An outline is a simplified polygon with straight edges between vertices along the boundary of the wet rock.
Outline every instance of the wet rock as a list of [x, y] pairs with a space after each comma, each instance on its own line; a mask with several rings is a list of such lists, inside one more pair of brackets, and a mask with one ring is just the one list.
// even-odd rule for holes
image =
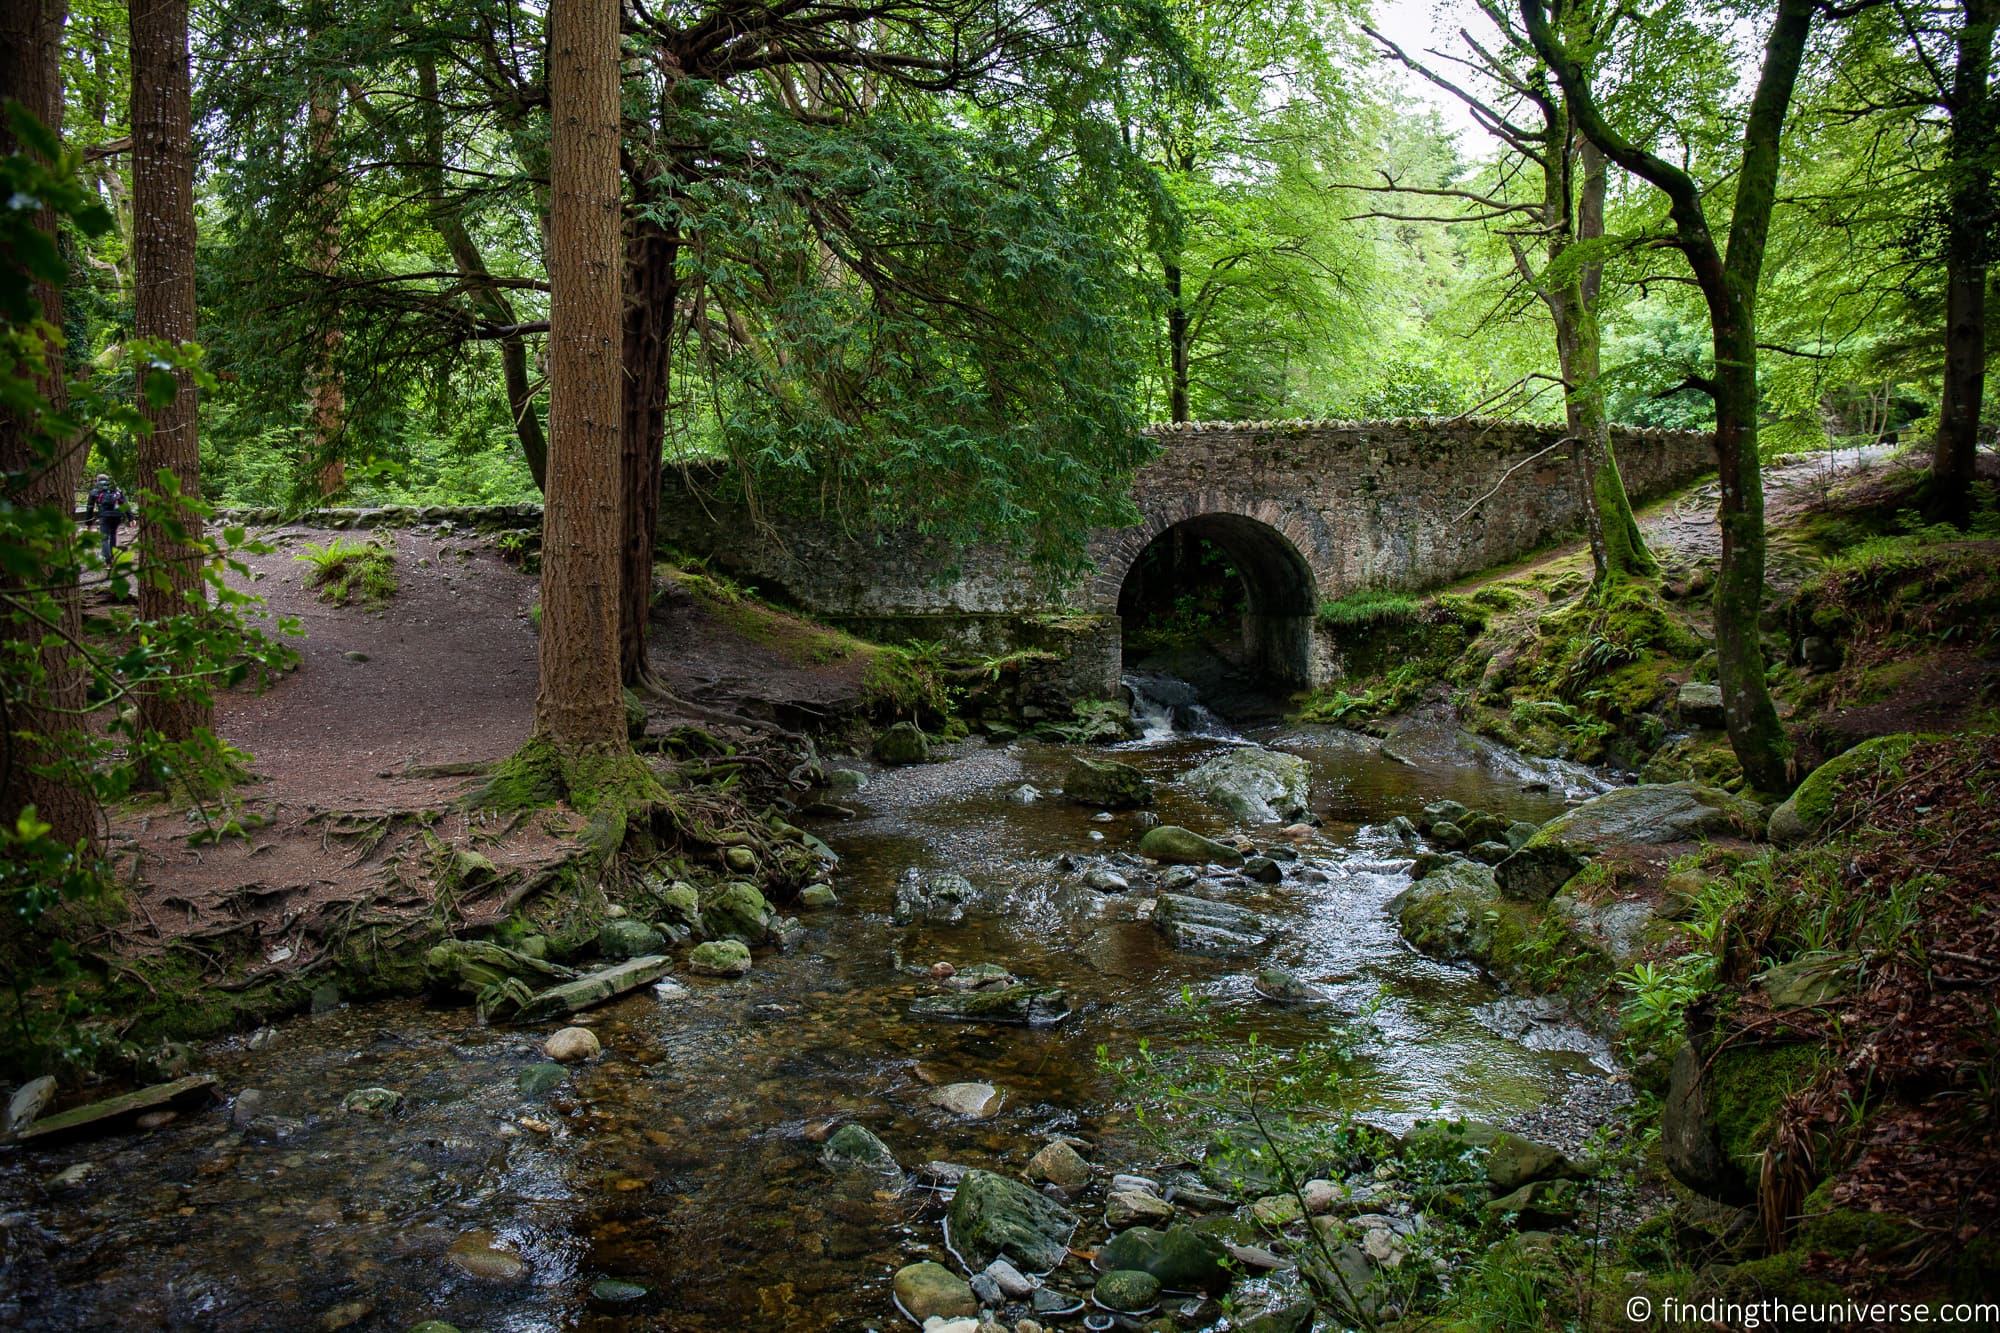
[[1173, 1206], [1149, 1190], [1133, 1188], [1114, 1188], [1107, 1196], [1104, 1212], [1105, 1224], [1114, 1230], [1121, 1230], [1136, 1226], [1166, 1226], [1171, 1224], [1177, 1215]]
[[388, 1116], [400, 1109], [404, 1102], [404, 1095], [396, 1090], [383, 1087], [364, 1087], [350, 1092], [343, 1100], [343, 1109], [348, 1113], [376, 1117]]
[[746, 945], [760, 944], [767, 938], [773, 913], [770, 905], [755, 886], [743, 881], [731, 881], [721, 886], [703, 904], [701, 914], [702, 931], [712, 940], [734, 939]]
[[1152, 785], [1140, 770], [1131, 765], [1111, 760], [1102, 760], [1073, 755], [1064, 771], [1062, 782], [1063, 794], [1073, 803], [1104, 809], [1124, 809], [1148, 806], [1153, 802]]
[[847, 767], [838, 767], [827, 770], [823, 784], [825, 791], [836, 794], [846, 794], [861, 790], [868, 785], [867, 775], [860, 770]]
[[1082, 881], [1085, 887], [1105, 894], [1122, 894], [1130, 891], [1131, 886], [1126, 877], [1106, 867], [1098, 866], [1086, 871]]
[[245, 1128], [253, 1121], [266, 1112], [267, 1094], [260, 1090], [252, 1088], [243, 1090], [235, 1099], [231, 1106], [230, 1121], [232, 1128], [240, 1130]]
[[890, 765], [908, 765], [928, 762], [931, 756], [929, 738], [913, 723], [905, 721], [896, 723], [881, 733], [875, 740], [872, 752], [880, 762]]
[[595, 1033], [584, 1027], [572, 1026], [559, 1029], [544, 1042], [544, 1053], [550, 1060], [559, 1064], [570, 1064], [597, 1058], [601, 1053], [601, 1043]]
[[665, 942], [663, 934], [646, 923], [629, 917], [624, 919], [607, 920], [600, 928], [597, 940], [598, 951], [605, 957], [619, 961], [661, 953]]
[[1204, 837], [1180, 826], [1164, 824], [1146, 831], [1138, 845], [1139, 853], [1154, 860], [1177, 865], [1217, 865], [1240, 866], [1245, 858], [1234, 848]]
[[551, 1062], [538, 1062], [523, 1069], [516, 1078], [517, 1089], [524, 1097], [539, 1098], [567, 1082], [568, 1072], [563, 1065]]
[[142, 1131], [149, 1131], [163, 1127], [179, 1118], [179, 1113], [172, 1110], [157, 1110], [140, 1114], [134, 1121], [135, 1128]]
[[733, 978], [745, 975], [751, 968], [750, 950], [739, 940], [729, 939], [705, 942], [694, 949], [689, 955], [687, 967], [690, 973], [696, 975]]
[[1527, 821], [1514, 821], [1508, 825], [1504, 840], [1510, 849], [1517, 850], [1528, 842], [1541, 827], [1537, 824]]
[[850, 1122], [836, 1130], [823, 1145], [820, 1156], [825, 1166], [838, 1171], [856, 1171], [900, 1179], [902, 1173], [900, 1165], [887, 1145], [865, 1126]]
[[1506, 842], [1489, 840], [1477, 843], [1470, 847], [1467, 852], [1469, 858], [1482, 864], [1493, 866], [1507, 859], [1513, 852]]
[[990, 1172], [975, 1170], [966, 1173], [955, 1194], [948, 1215], [948, 1239], [958, 1255], [969, 1268], [981, 1269], [1003, 1256], [1027, 1272], [1048, 1272], [1066, 1258], [1068, 1241], [1075, 1230], [1078, 1218], [1069, 1209], [1023, 1183]]
[[1151, 1273], [1168, 1290], [1218, 1292], [1228, 1287], [1227, 1253], [1219, 1239], [1181, 1223], [1162, 1232], [1138, 1226], [1115, 1235], [1099, 1252], [1098, 1264], [1107, 1270], [1134, 1269]]
[[1071, 1011], [1066, 991], [1060, 988], [1017, 985], [997, 989], [923, 997], [913, 1002], [910, 1011], [913, 1016], [938, 1020], [1043, 1026], [1057, 1023], [1068, 1017]]
[[1457, 858], [1445, 853], [1433, 851], [1426, 851], [1418, 854], [1413, 861], [1410, 871], [1410, 876], [1413, 882], [1420, 881], [1424, 879], [1440, 866], [1447, 865]]
[[266, 1114], [253, 1117], [241, 1127], [246, 1140], [258, 1142], [277, 1142], [303, 1136], [308, 1128], [302, 1121], [292, 1118]]
[[1446, 960], [1465, 959], [1480, 960], [1490, 955], [1500, 896], [1493, 870], [1475, 862], [1454, 860], [1436, 869], [1389, 902], [1389, 910], [1396, 916], [1402, 936], [1425, 955]]
[[1031, 1309], [1038, 1315], [1054, 1319], [1065, 1318], [1081, 1311], [1085, 1302], [1068, 1292], [1053, 1288], [1043, 1287], [1034, 1292], [1030, 1302]]
[[969, 1169], [963, 1165], [937, 1160], [926, 1162], [918, 1168], [918, 1174], [929, 1183], [947, 1188], [954, 1187], [961, 1181]]
[[1152, 920], [1154, 926], [1176, 949], [1213, 956], [1234, 956], [1253, 951], [1266, 943], [1267, 933], [1263, 919], [1251, 909], [1190, 896], [1163, 893], [1158, 896]]
[[990, 1119], [998, 1114], [1003, 1102], [1002, 1096], [991, 1084], [979, 1082], [960, 1082], [935, 1089], [930, 1096], [931, 1102], [954, 1114], [976, 1120]]
[[1414, 842], [1420, 834], [1413, 820], [1403, 815], [1397, 815], [1388, 822], [1388, 831], [1399, 841], [1406, 843]]
[[309, 1010], [314, 1016], [336, 1011], [341, 1006], [341, 995], [338, 985], [329, 981], [315, 986], [310, 995]]
[[1322, 989], [1301, 979], [1287, 969], [1268, 965], [1258, 970], [1252, 987], [1259, 996], [1274, 1003], [1291, 1004], [1308, 1003], [1325, 1000], [1328, 996]]
[[905, 1313], [920, 1323], [935, 1317], [945, 1319], [978, 1315], [979, 1303], [970, 1286], [947, 1268], [934, 1262], [925, 1261], [903, 1267], [894, 1274], [892, 1285], [895, 1301]]
[[576, 971], [487, 940], [455, 940], [446, 940], [427, 951], [424, 961], [426, 982], [436, 992], [476, 997], [489, 988], [516, 981], [532, 989], [574, 979]]
[[1283, 870], [1276, 860], [1267, 856], [1259, 855], [1248, 858], [1243, 865], [1243, 874], [1253, 881], [1266, 884], [1276, 884], [1283, 880]]
[[1182, 892], [1202, 877], [1202, 871], [1194, 865], [1177, 864], [1169, 866], [1160, 876], [1161, 889], [1171, 892]]
[[801, 891], [798, 898], [799, 905], [803, 908], [816, 910], [830, 908], [838, 905], [839, 900], [835, 892], [828, 884], [811, 884]]
[[896, 888], [892, 919], [899, 925], [924, 924], [953, 924], [963, 920], [966, 904], [976, 898], [976, 890], [964, 876], [954, 873], [942, 873], [923, 876], [914, 867], [905, 871]]
[[1469, 814], [1471, 810], [1463, 804], [1454, 800], [1445, 799], [1426, 804], [1414, 822], [1421, 831], [1430, 832], [1435, 824], [1441, 822], [1457, 822]]
[[1039, 801], [1042, 797], [1041, 790], [1030, 784], [1024, 783], [1011, 790], [1008, 794], [1008, 800], [1013, 803], [1023, 805], [1030, 805]]
[[1047, 1144], [1034, 1155], [1026, 1165], [1025, 1172], [1029, 1179], [1048, 1182], [1066, 1190], [1079, 1190], [1089, 1183], [1093, 1174], [1090, 1164], [1066, 1142], [1057, 1140]]
[[117, 1130], [127, 1127], [147, 1112], [172, 1106], [190, 1106], [214, 1101], [216, 1078], [211, 1075], [193, 1075], [33, 1120], [17, 1134], [18, 1141], [43, 1143]]
[[1450, 821], [1439, 821], [1431, 826], [1429, 833], [1430, 840], [1442, 848], [1453, 850], [1460, 850], [1467, 846], [1468, 840], [1466, 833], [1457, 823]]
[[461, 1235], [446, 1252], [446, 1261], [467, 1275], [482, 1281], [504, 1284], [519, 1282], [527, 1275], [529, 1265], [519, 1256], [498, 1247], [492, 1234], [484, 1231], [473, 1231]]
[[1243, 1333], [1310, 1333], [1317, 1307], [1310, 1298], [1301, 1298], [1250, 1317], [1236, 1326]]
[[1498, 867], [1498, 881], [1507, 896], [1530, 902], [1544, 902], [1570, 877], [1600, 851], [1622, 845], [1656, 845], [1724, 836], [1756, 837], [1762, 833], [1761, 809], [1754, 803], [1722, 790], [1690, 782], [1623, 787], [1602, 794], [1549, 822]]
[[1007, 1300], [1024, 1300], [1030, 1298], [1039, 1285], [1024, 1275], [1005, 1259], [996, 1259], [984, 1269], [982, 1276], [993, 1282]]
[[1236, 820], [1247, 823], [1288, 823], [1308, 814], [1309, 767], [1302, 757], [1255, 746], [1235, 747], [1201, 764], [1187, 775], [1186, 783], [1194, 793], [1227, 811]]
[[10, 1137], [18, 1134], [32, 1123], [51, 1102], [56, 1091], [56, 1081], [52, 1075], [42, 1075], [21, 1085], [10, 1098], [5, 1112], [4, 1133]]
[[998, 964], [980, 963], [957, 967], [945, 962], [941, 966], [949, 970], [940, 978], [934, 965], [933, 976], [952, 990], [982, 990], [1006, 987], [1016, 985], [1019, 979]]
[[643, 1299], [650, 1292], [646, 1286], [621, 1279], [605, 1278], [594, 1282], [590, 1288], [592, 1299], [609, 1304], [624, 1304]]
[[1678, 687], [1675, 697], [1676, 716], [1686, 725], [1699, 728], [1720, 729], [1726, 725], [1722, 694], [1720, 686], [1712, 683], [1687, 682]]
[[1093, 1300], [1104, 1308], [1120, 1313], [1137, 1314], [1149, 1311], [1157, 1302], [1161, 1287], [1159, 1280], [1149, 1273], [1137, 1270], [1114, 1270], [1104, 1273], [1098, 1280], [1093, 1291]]
[[983, 1273], [973, 1275], [967, 1282], [975, 1298], [983, 1308], [996, 1308], [1004, 1304], [1006, 1297], [995, 1282]]

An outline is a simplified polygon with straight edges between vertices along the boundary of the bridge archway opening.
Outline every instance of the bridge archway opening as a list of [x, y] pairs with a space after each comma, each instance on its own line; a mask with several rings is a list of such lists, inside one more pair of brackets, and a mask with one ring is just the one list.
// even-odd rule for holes
[[1162, 671], [1191, 681], [1220, 712], [1243, 714], [1265, 710], [1274, 698], [1312, 684], [1313, 626], [1318, 597], [1314, 573], [1295, 545], [1280, 531], [1260, 521], [1238, 515], [1208, 514], [1173, 524], [1151, 540], [1126, 571], [1118, 599], [1124, 668], [1129, 672]]

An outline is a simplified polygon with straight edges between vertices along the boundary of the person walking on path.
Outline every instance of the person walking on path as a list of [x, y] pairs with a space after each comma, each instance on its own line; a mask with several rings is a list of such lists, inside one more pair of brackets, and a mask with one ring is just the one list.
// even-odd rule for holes
[[126, 499], [124, 492], [105, 474], [100, 473], [95, 479], [88, 496], [86, 515], [98, 528], [102, 536], [101, 549], [102, 560], [107, 569], [112, 565], [115, 554], [118, 530], [126, 515], [125, 509]]

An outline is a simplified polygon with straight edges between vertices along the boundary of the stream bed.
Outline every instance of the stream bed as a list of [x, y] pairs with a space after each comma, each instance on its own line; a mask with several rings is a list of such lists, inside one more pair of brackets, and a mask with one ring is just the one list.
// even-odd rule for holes
[[[761, 951], [750, 976], [645, 989], [586, 1015], [606, 1054], [537, 1099], [516, 1087], [548, 1030], [481, 1027], [470, 1010], [410, 1001], [344, 1008], [203, 1048], [196, 1064], [232, 1096], [254, 1087], [283, 1134], [233, 1129], [227, 1103], [149, 1132], [40, 1151], [0, 1150], [0, 1325], [17, 1328], [406, 1329], [429, 1318], [470, 1329], [886, 1330], [911, 1327], [891, 1305], [888, 1280], [900, 1265], [944, 1255], [936, 1191], [842, 1180], [820, 1163], [820, 1142], [833, 1124], [862, 1122], [910, 1169], [932, 1160], [1014, 1172], [1053, 1135], [1086, 1139], [1099, 1172], [1147, 1167], [1156, 1160], [1096, 1052], [1169, 1047], [1185, 1032], [1182, 990], [1238, 1010], [1263, 1041], [1287, 1050], [1365, 1012], [1372, 1027], [1339, 1091], [1346, 1108], [1391, 1127], [1443, 1110], [1497, 1121], [1623, 1097], [1610, 1056], [1598, 1038], [1404, 946], [1384, 906], [1406, 886], [1412, 851], [1386, 822], [1443, 796], [1517, 819], [1546, 820], [1565, 806], [1564, 773], [1449, 746], [1391, 759], [1377, 742], [1335, 729], [1286, 726], [1252, 738], [1310, 761], [1317, 829], [1279, 883], [1229, 895], [1264, 915], [1273, 939], [1259, 958], [1222, 960], [1173, 951], [1146, 919], [1145, 871], [1111, 860], [1137, 843], [1140, 816], [1018, 796], [1022, 786], [1056, 790], [1069, 751], [1033, 742], [957, 746], [948, 762], [880, 771], [842, 800], [857, 817], [814, 827], [839, 855], [837, 907], [801, 914], [806, 937], [790, 954]], [[936, 963], [995, 963], [1036, 984], [1064, 987], [1074, 1013], [1056, 1027], [984, 1027], [910, 1017]], [[1241, 738], [1155, 729], [1110, 753], [1154, 778], [1159, 817], [1213, 835], [1233, 830], [1176, 783], [1198, 762]], [[963, 874], [977, 890], [962, 924], [900, 927], [890, 918], [897, 881], [909, 869]], [[1330, 994], [1326, 1004], [1279, 1008], [1256, 997], [1249, 982], [1258, 962], [1278, 963]], [[936, 1085], [987, 1081], [1005, 1098], [993, 1119], [967, 1121], [932, 1103]], [[446, 1256], [469, 1235], [518, 1257], [524, 1269], [476, 1276]], [[403, 1094], [402, 1110], [380, 1119], [342, 1111], [348, 1092], [378, 1085]], [[1131, 875], [1133, 892], [1101, 894], [1080, 882], [1094, 865]], [[1088, 1221], [1076, 1245], [1102, 1240], [1102, 1222]]]

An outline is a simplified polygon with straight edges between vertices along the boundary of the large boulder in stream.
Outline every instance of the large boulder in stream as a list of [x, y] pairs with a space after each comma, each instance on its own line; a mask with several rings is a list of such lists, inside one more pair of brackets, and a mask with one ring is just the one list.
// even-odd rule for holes
[[953, 924], [963, 920], [965, 905], [977, 896], [974, 887], [964, 876], [954, 873], [942, 873], [925, 876], [913, 867], [904, 872], [895, 892], [893, 918], [897, 925], [920, 924]]
[[767, 937], [773, 912], [769, 903], [754, 885], [741, 881], [732, 881], [722, 885], [701, 906], [702, 931], [712, 940], [734, 939], [746, 945], [761, 944]]
[[1234, 848], [1204, 837], [1180, 826], [1163, 824], [1147, 830], [1141, 839], [1138, 848], [1140, 855], [1168, 864], [1240, 866], [1245, 858]]
[[1438, 865], [1389, 903], [1389, 911], [1396, 916], [1402, 936], [1423, 954], [1448, 961], [1467, 960], [1484, 963], [1491, 956], [1495, 926], [1501, 919], [1502, 898], [1492, 869], [1475, 861], [1451, 860]]
[[1284, 823], [1303, 818], [1308, 813], [1309, 769], [1304, 758], [1251, 745], [1227, 750], [1200, 765], [1187, 775], [1188, 786], [1199, 796], [1224, 809], [1236, 820], [1246, 823]]
[[913, 1016], [946, 1021], [989, 1023], [1036, 1027], [1053, 1025], [1068, 1017], [1071, 1011], [1066, 992], [1060, 988], [1014, 985], [997, 989], [962, 991], [923, 997], [912, 1003], [910, 1012]]
[[1062, 784], [1064, 793], [1071, 802], [1103, 809], [1137, 808], [1150, 805], [1154, 798], [1150, 782], [1138, 768], [1121, 762], [1073, 755], [1064, 773]]
[[948, 1243], [962, 1262], [973, 1271], [982, 1270], [1003, 1257], [1027, 1272], [1042, 1273], [1059, 1266], [1067, 1256], [1067, 1245], [1078, 1224], [1078, 1217], [1066, 1207], [1021, 1182], [986, 1171], [968, 1171], [957, 1188], [947, 1217]]
[[1798, 843], [1821, 831], [1831, 820], [1842, 788], [1850, 782], [1884, 772], [1900, 774], [1905, 757], [1923, 737], [1906, 733], [1871, 738], [1813, 769], [1789, 798], [1772, 812], [1769, 823], [1770, 841], [1785, 845]]
[[1264, 946], [1269, 936], [1262, 916], [1242, 906], [1179, 894], [1163, 893], [1158, 896], [1152, 918], [1155, 929], [1176, 949], [1219, 957], [1240, 956]]
[[928, 762], [931, 756], [929, 738], [913, 722], [903, 721], [890, 726], [876, 738], [873, 748], [874, 755], [881, 762], [888, 765], [908, 765]]
[[1547, 823], [1496, 868], [1497, 881], [1505, 895], [1522, 901], [1544, 902], [1595, 855], [1619, 846], [1672, 844], [1722, 836], [1757, 837], [1762, 831], [1761, 809], [1755, 803], [1722, 790], [1690, 782], [1647, 784], [1606, 792]]

